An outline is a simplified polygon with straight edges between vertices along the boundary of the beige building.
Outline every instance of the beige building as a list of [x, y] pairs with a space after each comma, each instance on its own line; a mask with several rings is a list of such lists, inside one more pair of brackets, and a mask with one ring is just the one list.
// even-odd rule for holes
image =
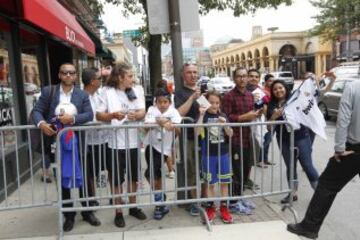
[[103, 39], [104, 46], [105, 46], [111, 50], [115, 55], [116, 57], [116, 61], [121, 62], [125, 62], [131, 64], [133, 63], [133, 55], [131, 52], [124, 44], [123, 38], [121, 33], [114, 33], [113, 36], [112, 42], [109, 42]]
[[214, 70], [216, 74], [226, 74], [230, 77], [232, 70], [239, 66], [258, 69], [262, 72], [285, 71], [292, 71], [296, 78], [302, 77], [307, 71], [314, 72], [318, 75], [322, 73], [330, 68], [332, 46], [330, 41], [323, 43], [319, 37], [308, 37], [307, 32], [273, 32], [267, 34], [258, 36], [249, 41], [235, 44], [231, 44], [225, 49], [218, 51], [212, 53], [212, 59]]

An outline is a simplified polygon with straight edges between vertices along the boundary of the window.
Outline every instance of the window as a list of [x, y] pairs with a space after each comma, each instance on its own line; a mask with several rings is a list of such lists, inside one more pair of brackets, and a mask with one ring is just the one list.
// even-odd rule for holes
[[332, 87], [331, 90], [334, 92], [342, 93], [344, 88], [344, 81], [336, 81]]
[[[15, 125], [14, 104], [12, 85], [10, 74], [9, 54], [8, 49], [8, 44], [10, 41], [10, 34], [4, 30], [0, 27], [0, 127], [7, 126]], [[3, 131], [3, 133], [0, 137], [0, 148], [4, 147], [6, 149], [10, 147], [10, 146], [14, 147], [15, 141], [15, 135], [14, 131]]]

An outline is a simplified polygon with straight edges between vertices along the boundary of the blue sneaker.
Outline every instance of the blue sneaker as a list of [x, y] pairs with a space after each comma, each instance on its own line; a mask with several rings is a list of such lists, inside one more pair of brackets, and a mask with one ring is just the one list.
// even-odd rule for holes
[[154, 210], [153, 218], [156, 220], [161, 220], [168, 212], [169, 214], [169, 207], [167, 206], [156, 206]]
[[193, 216], [199, 216], [200, 214], [200, 212], [198, 208], [195, 204], [191, 204], [190, 208], [189, 209], [190, 215]]
[[252, 214], [252, 210], [249, 208], [243, 205], [242, 202], [239, 201], [239, 202], [232, 204], [229, 205], [229, 209], [231, 213], [241, 214], [250, 215]]
[[244, 199], [239, 200], [243, 203], [241, 204], [248, 208], [252, 209], [252, 210], [256, 208], [256, 204], [250, 200]]

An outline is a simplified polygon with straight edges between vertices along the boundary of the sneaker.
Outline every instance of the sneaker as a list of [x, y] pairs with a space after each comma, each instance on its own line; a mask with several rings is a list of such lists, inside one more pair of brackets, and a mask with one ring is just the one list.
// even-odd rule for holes
[[[289, 193], [286, 197], [281, 200], [281, 203], [284, 204], [285, 204], [289, 203], [290, 199], [290, 195]], [[293, 202], [297, 201], [298, 200], [298, 196], [297, 195], [293, 195]]]
[[250, 215], [252, 214], [252, 210], [249, 208], [243, 205], [242, 202], [239, 201], [239, 202], [232, 204], [229, 205], [229, 209], [231, 213], [241, 214]]
[[130, 215], [140, 220], [145, 220], [147, 218], [143, 211], [139, 208], [135, 208], [137, 207], [133, 208], [130, 208], [129, 211], [129, 215]]
[[250, 189], [250, 190], [254, 189], [256, 190], [260, 189], [258, 185], [254, 183], [251, 179], [248, 179], [244, 181], [244, 188], [246, 189]]
[[48, 176], [41, 176], [41, 181], [47, 183], [52, 183], [52, 181], [50, 177]]
[[256, 165], [257, 167], [264, 168], [268, 168], [268, 166], [263, 162], [257, 162]]
[[200, 214], [198, 207], [194, 204], [191, 204], [189, 210], [191, 216], [199, 216]]
[[220, 215], [224, 223], [233, 223], [233, 219], [230, 213], [229, 212], [228, 208], [224, 205], [220, 207]]
[[266, 161], [263, 162], [267, 165], [276, 165], [274, 162]]
[[256, 208], [256, 204], [253, 202], [249, 200], [245, 199], [242, 199], [240, 200], [244, 206], [249, 208], [253, 210], [254, 209]]
[[118, 228], [122, 228], [125, 227], [125, 223], [124, 218], [122, 213], [116, 213], [116, 215], [114, 219], [114, 222], [115, 226], [120, 227]]
[[167, 206], [156, 206], [154, 210], [153, 218], [157, 220], [161, 220], [168, 212], [169, 214], [169, 207]]
[[175, 177], [175, 171], [171, 170], [173, 171], [170, 171], [167, 175], [168, 178], [170, 179], [174, 179]]
[[206, 210], [206, 212], [208, 219], [210, 223], [212, 222], [216, 215], [216, 210], [214, 206], [210, 206], [212, 207], [207, 207]]

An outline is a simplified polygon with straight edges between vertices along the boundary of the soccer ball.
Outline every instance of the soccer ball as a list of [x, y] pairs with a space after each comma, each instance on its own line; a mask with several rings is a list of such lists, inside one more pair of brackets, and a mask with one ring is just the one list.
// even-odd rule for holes
[[55, 115], [57, 116], [61, 115], [66, 114], [73, 116], [77, 115], [77, 110], [75, 106], [71, 103], [59, 103], [57, 107], [55, 109]]

